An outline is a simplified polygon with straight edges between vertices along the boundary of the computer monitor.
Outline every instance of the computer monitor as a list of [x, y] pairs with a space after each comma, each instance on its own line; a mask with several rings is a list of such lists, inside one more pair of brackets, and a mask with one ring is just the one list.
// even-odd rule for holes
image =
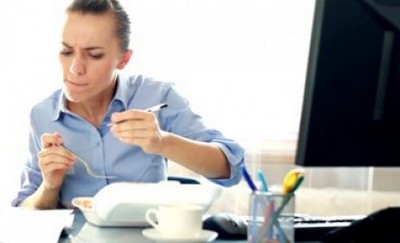
[[316, 0], [306, 81], [295, 164], [303, 166], [400, 166], [400, 0]]

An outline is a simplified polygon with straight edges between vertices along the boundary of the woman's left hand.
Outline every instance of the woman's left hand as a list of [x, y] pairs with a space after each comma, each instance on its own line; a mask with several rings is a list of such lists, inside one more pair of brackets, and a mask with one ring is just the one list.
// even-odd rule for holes
[[143, 149], [144, 152], [156, 154], [160, 153], [162, 147], [163, 139], [163, 134], [164, 132], [160, 129], [156, 115], [152, 112], [145, 111], [141, 110], [129, 110], [127, 111], [114, 113], [111, 118], [112, 124], [111, 131], [118, 139], [124, 143], [139, 146]]

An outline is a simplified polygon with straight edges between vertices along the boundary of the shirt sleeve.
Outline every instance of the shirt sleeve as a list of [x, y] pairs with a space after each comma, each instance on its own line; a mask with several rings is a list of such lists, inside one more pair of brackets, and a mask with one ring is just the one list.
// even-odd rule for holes
[[162, 129], [169, 132], [177, 134], [184, 137], [198, 141], [216, 143], [225, 155], [230, 165], [231, 173], [230, 178], [224, 179], [215, 179], [207, 178], [211, 181], [222, 186], [232, 186], [237, 184], [241, 179], [240, 165], [245, 162], [244, 150], [237, 142], [224, 136], [221, 132], [215, 129], [207, 128], [204, 124], [201, 116], [193, 112], [187, 100], [177, 92], [172, 84], [165, 97], [165, 101], [168, 105], [168, 109], [163, 110], [163, 112], [160, 117]]

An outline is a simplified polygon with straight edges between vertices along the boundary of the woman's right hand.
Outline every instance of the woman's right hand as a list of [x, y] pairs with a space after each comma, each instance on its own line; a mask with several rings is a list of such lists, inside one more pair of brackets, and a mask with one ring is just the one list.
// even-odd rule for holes
[[61, 135], [57, 132], [51, 134], [50, 133], [46, 133], [41, 136], [41, 141], [42, 149], [38, 153], [39, 167], [41, 171], [43, 179], [43, 182], [42, 182], [46, 189], [54, 190], [60, 188], [63, 182], [65, 175], [70, 168], [74, 165], [76, 157], [65, 150], [59, 145], [63, 144], [63, 140]]

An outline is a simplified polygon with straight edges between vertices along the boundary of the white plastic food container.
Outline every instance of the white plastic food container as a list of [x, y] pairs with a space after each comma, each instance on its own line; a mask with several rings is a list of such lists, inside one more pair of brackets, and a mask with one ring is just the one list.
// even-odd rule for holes
[[148, 226], [145, 216], [145, 212], [150, 208], [154, 208], [160, 205], [183, 204], [189, 204], [198, 205], [203, 208], [203, 213], [205, 213], [216, 199], [220, 196], [222, 190], [219, 186], [213, 185], [191, 184], [181, 184], [178, 182], [167, 181], [158, 183], [116, 183], [108, 185], [102, 189], [93, 197], [77, 197], [72, 200], [72, 204], [81, 210], [88, 222], [97, 226]]

